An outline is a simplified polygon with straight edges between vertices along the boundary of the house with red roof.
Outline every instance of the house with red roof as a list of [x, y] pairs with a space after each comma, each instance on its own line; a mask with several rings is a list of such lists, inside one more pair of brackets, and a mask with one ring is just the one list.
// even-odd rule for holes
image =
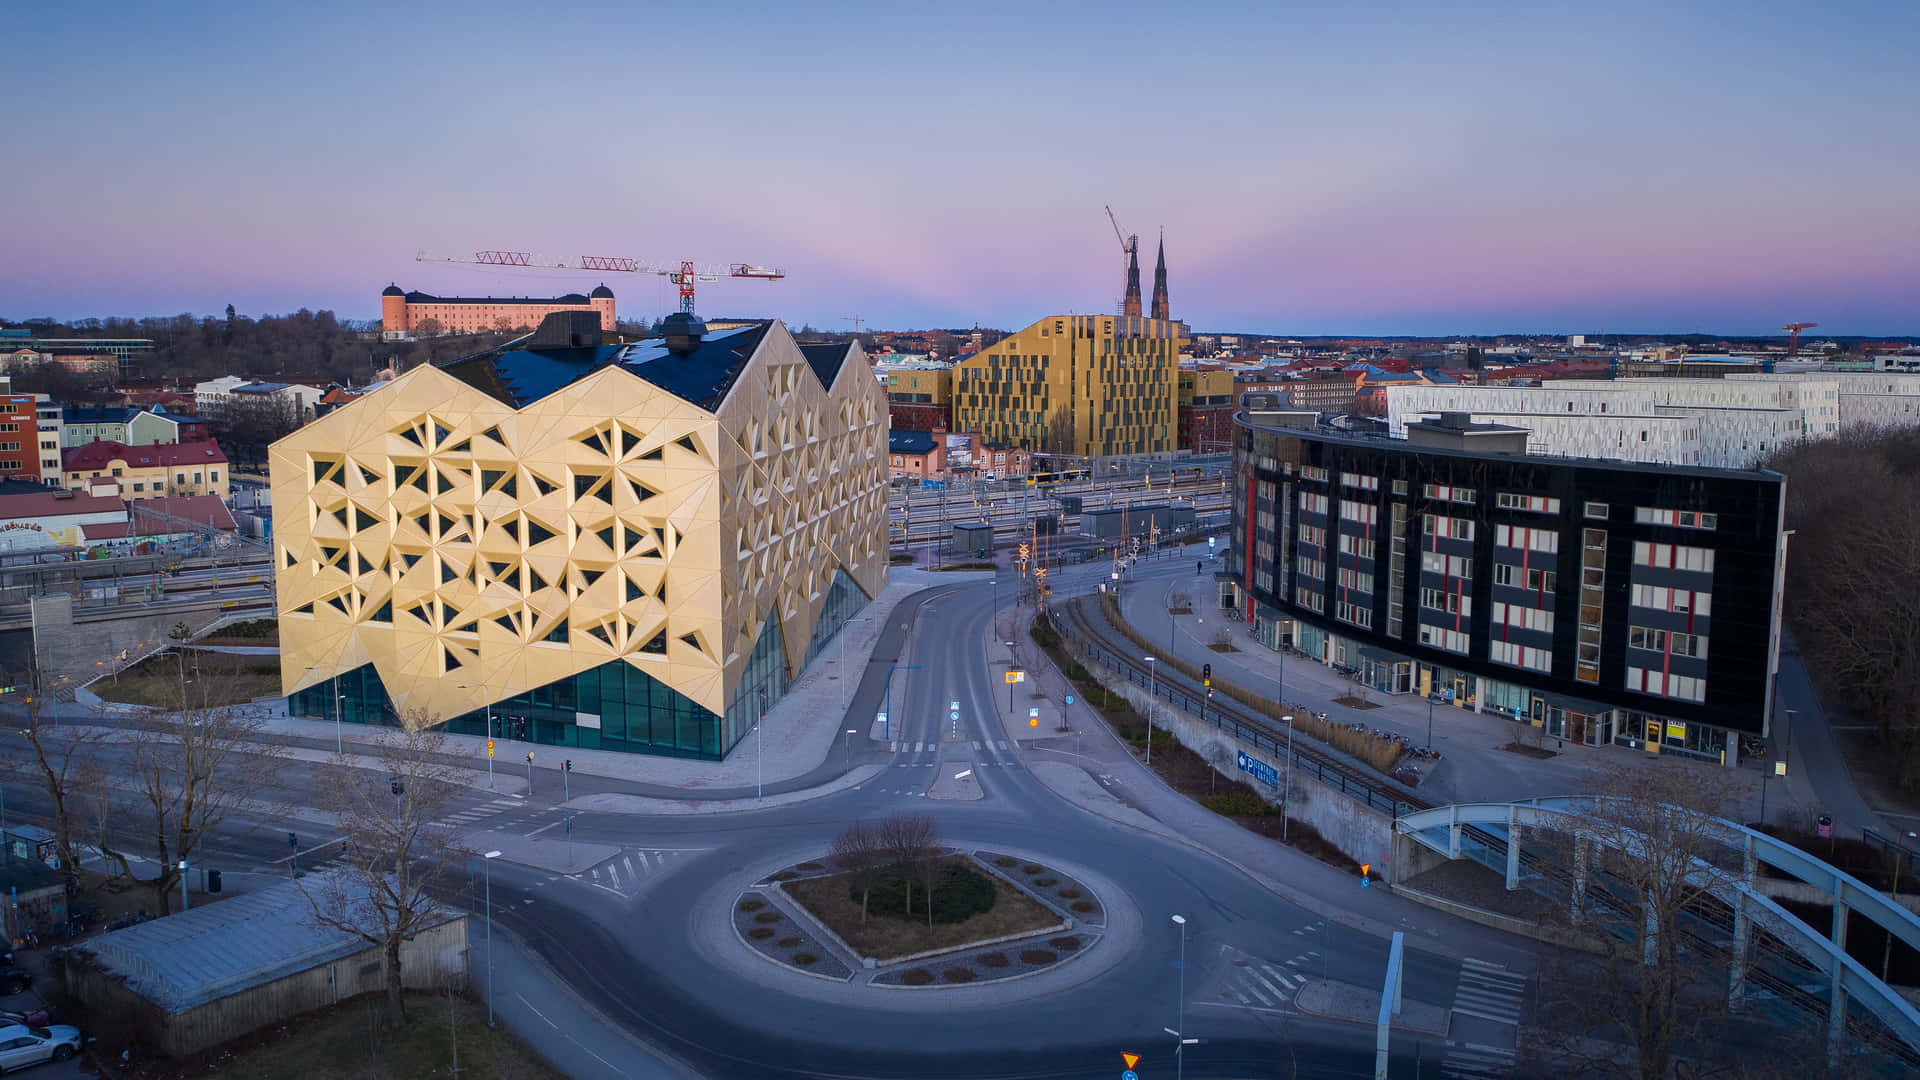
[[120, 497], [131, 500], [209, 495], [225, 500], [231, 492], [228, 459], [213, 440], [209, 439], [185, 443], [135, 446], [103, 439], [63, 450], [62, 473], [65, 488], [97, 494], [116, 487]]

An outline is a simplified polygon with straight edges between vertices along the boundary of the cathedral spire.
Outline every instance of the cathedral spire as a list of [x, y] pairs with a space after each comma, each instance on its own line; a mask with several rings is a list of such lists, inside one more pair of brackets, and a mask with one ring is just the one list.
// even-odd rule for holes
[[1162, 231], [1159, 244], [1159, 249], [1152, 300], [1152, 318], [1163, 320], [1170, 319], [1166, 267], [1164, 251], [1164, 232]]

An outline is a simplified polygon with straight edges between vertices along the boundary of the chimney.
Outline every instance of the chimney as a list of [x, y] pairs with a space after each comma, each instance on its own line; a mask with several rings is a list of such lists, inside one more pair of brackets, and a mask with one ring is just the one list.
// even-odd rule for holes
[[696, 316], [683, 312], [676, 312], [663, 319], [662, 331], [668, 353], [678, 357], [688, 356], [699, 347], [707, 328]]

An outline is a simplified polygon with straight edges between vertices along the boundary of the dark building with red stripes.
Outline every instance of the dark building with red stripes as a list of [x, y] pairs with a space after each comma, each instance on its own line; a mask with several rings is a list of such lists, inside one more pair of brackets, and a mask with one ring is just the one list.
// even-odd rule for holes
[[1320, 661], [1351, 668], [1366, 684], [1384, 692], [1428, 694], [1440, 705], [1497, 713], [1558, 739], [1736, 761], [1741, 749], [1728, 734], [1766, 735], [1777, 663], [1783, 545], [1784, 476], [1773, 472], [1647, 465], [1526, 454], [1524, 430], [1474, 423], [1462, 413], [1410, 426], [1407, 440], [1335, 430], [1269, 396], [1249, 395], [1235, 419], [1233, 531], [1228, 600], [1270, 648], [1285, 643]]

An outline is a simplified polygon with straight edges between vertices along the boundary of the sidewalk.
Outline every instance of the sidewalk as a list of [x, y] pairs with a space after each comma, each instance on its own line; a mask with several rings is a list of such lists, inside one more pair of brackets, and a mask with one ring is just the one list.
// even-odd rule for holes
[[[1417, 694], [1390, 695], [1369, 688], [1364, 695], [1377, 708], [1353, 709], [1333, 702], [1353, 690], [1355, 685], [1324, 663], [1267, 649], [1253, 638], [1245, 624], [1219, 608], [1211, 568], [1199, 576], [1184, 567], [1164, 567], [1148, 563], [1139, 577], [1121, 591], [1122, 616], [1149, 642], [1166, 641], [1168, 650], [1192, 664], [1212, 664], [1214, 676], [1270, 698], [1280, 687], [1288, 704], [1324, 712], [1337, 723], [1356, 722], [1405, 734], [1416, 746], [1426, 744], [1431, 729], [1433, 746], [1445, 755], [1420, 784], [1420, 794], [1435, 803], [1506, 801], [1592, 790], [1596, 770], [1658, 758], [1614, 745], [1596, 747], [1573, 745], [1548, 737], [1540, 744], [1556, 756], [1538, 760], [1499, 749], [1529, 729], [1497, 714], [1432, 703]], [[1742, 767], [1723, 769], [1718, 778], [1731, 786], [1737, 817], [1757, 821], [1762, 799], [1762, 773], [1758, 763], [1742, 763]], [[1787, 782], [1767, 781], [1767, 819], [1777, 821], [1817, 804], [1811, 786], [1791, 770]], [[1192, 615], [1168, 614], [1168, 593], [1183, 590], [1192, 598]], [[1208, 647], [1223, 628], [1235, 651], [1221, 654]]]

